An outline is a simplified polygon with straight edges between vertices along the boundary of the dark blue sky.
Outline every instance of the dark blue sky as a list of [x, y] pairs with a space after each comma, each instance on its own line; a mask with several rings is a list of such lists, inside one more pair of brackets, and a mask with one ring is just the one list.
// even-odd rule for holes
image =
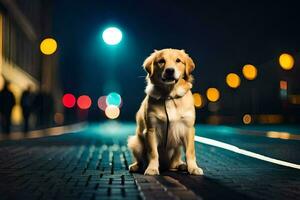
[[[297, 1], [264, 2], [259, 1], [170, 1], [112, 0], [108, 1], [94, 0], [78, 1], [56, 0], [54, 4], [54, 32], [60, 47], [60, 62], [61, 74], [64, 90], [77, 94], [86, 93], [96, 98], [103, 94], [103, 90], [106, 80], [113, 76], [121, 87], [121, 93], [128, 104], [124, 104], [124, 109], [137, 109], [139, 103], [143, 97], [144, 79], [139, 76], [146, 76], [141, 67], [143, 60], [154, 50], [168, 47], [184, 49], [189, 53], [196, 63], [196, 69], [194, 73], [196, 80], [194, 89], [198, 91], [204, 91], [207, 87], [224, 85], [224, 78], [227, 73], [233, 71], [239, 71], [242, 65], [248, 63], [259, 65], [277, 57], [282, 52], [299, 52], [300, 42], [300, 20]], [[101, 39], [101, 31], [109, 25], [115, 25], [121, 28], [124, 34], [124, 39], [121, 45], [115, 49], [113, 57], [110, 50], [105, 47]]]

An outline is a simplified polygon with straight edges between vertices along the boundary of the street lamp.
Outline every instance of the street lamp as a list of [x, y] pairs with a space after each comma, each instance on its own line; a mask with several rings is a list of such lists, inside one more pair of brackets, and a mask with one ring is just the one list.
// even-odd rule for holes
[[105, 29], [102, 34], [102, 38], [106, 44], [111, 45], [116, 45], [120, 43], [122, 39], [122, 34], [121, 30], [115, 27], [110, 27], [106, 29]]

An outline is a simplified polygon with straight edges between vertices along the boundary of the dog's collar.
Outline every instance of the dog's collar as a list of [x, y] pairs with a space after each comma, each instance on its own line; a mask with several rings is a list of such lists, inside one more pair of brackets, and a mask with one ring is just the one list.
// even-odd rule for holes
[[184, 97], [188, 91], [182, 88], [179, 92], [178, 90], [180, 89], [177, 89], [176, 93], [166, 95], [162, 95], [159, 88], [155, 87], [156, 86], [150, 83], [149, 83], [146, 88], [145, 91], [146, 94], [152, 98], [157, 100], [161, 100], [178, 99]]

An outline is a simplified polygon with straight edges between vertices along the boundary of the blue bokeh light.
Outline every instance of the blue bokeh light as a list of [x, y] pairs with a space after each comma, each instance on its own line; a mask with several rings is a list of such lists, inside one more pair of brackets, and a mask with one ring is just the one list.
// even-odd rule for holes
[[105, 29], [102, 34], [102, 37], [105, 43], [109, 45], [116, 45], [120, 43], [122, 39], [122, 34], [121, 30], [115, 27], [110, 27], [106, 29]]
[[120, 94], [119, 94], [115, 92], [112, 92], [108, 94], [106, 98], [106, 104], [108, 105], [112, 105], [120, 107], [122, 100]]

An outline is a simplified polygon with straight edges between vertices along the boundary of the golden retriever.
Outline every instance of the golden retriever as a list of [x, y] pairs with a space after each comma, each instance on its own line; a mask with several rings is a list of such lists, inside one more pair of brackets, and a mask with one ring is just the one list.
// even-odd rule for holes
[[[184, 50], [172, 49], [164, 49], [160, 50], [156, 50], [144, 61], [143, 66], [148, 74], [146, 78], [147, 84], [145, 91], [146, 95], [136, 115], [136, 120], [137, 124], [136, 131], [136, 135], [128, 138], [128, 146], [131, 150], [136, 161], [128, 167], [131, 172], [141, 171], [145, 169], [144, 175], [158, 175], [160, 170], [187, 170], [190, 174], [197, 175], [203, 175], [203, 170], [197, 166], [195, 154], [194, 139], [195, 131], [194, 127], [195, 117], [195, 111], [193, 97], [191, 91], [193, 78], [191, 74], [195, 67], [194, 62]], [[186, 163], [181, 160], [181, 146], [185, 147]]]

